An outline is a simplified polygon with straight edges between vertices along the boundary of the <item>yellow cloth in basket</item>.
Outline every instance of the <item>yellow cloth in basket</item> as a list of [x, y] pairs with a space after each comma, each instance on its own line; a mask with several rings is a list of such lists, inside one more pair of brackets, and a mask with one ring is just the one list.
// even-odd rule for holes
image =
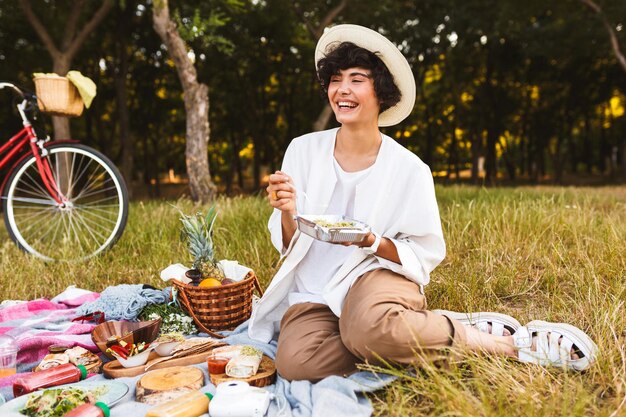
[[[97, 88], [95, 83], [89, 78], [85, 76], [79, 71], [72, 70], [67, 73], [67, 78], [77, 89], [83, 101], [86, 108], [89, 108], [93, 100], [97, 93]], [[33, 75], [34, 77], [43, 76], [54, 76], [59, 77], [59, 75], [55, 73], [34, 73]]]
[[95, 83], [89, 78], [83, 75], [78, 71], [68, 71], [67, 77], [77, 88], [86, 108], [89, 108], [93, 100], [97, 93], [97, 88]]

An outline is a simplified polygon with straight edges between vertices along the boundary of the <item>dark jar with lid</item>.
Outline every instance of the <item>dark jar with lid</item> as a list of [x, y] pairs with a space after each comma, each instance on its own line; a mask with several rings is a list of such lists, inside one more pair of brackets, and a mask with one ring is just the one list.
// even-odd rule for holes
[[191, 285], [198, 286], [202, 280], [202, 274], [200, 270], [196, 269], [191, 269], [185, 272], [185, 276], [191, 280], [190, 286]]

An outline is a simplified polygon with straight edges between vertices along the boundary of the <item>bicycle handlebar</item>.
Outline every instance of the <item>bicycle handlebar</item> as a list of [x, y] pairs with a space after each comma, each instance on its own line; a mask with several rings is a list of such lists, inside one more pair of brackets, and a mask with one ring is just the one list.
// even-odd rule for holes
[[6, 87], [11, 89], [24, 98], [26, 98], [25, 96], [25, 92], [15, 85], [11, 83], [5, 82], [0, 82], [0, 89], [2, 89]]

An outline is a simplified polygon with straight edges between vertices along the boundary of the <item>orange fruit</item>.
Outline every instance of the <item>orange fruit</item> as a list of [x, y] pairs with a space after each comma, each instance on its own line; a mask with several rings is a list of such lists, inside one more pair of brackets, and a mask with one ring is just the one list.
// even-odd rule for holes
[[222, 284], [220, 281], [214, 278], [207, 278], [200, 282], [201, 283], [197, 286], [202, 287], [210, 287], [221, 286]]

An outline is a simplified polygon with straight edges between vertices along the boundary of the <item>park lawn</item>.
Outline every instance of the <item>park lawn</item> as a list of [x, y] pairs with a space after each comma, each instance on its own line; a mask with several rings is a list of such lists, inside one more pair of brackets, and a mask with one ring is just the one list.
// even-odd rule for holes
[[[626, 288], [626, 187], [586, 188], [504, 188], [488, 189], [455, 186], [437, 188], [441, 216], [448, 249], [446, 260], [433, 272], [427, 292], [430, 307], [464, 311], [498, 311], [514, 315], [522, 323], [535, 319], [568, 322], [588, 331], [600, 347], [601, 355], [596, 366], [583, 374], [516, 363], [512, 360], [465, 352], [462, 360], [449, 361], [443, 366], [425, 365], [416, 373], [390, 368], [384, 369], [401, 377], [388, 388], [370, 395], [377, 416], [447, 415], [454, 416], [626, 416], [626, 315], [624, 309]], [[126, 232], [115, 248], [98, 258], [78, 264], [47, 264], [21, 253], [9, 240], [4, 228], [0, 228], [0, 299], [29, 299], [53, 296], [72, 284], [96, 291], [121, 283], [146, 283], [164, 287], [157, 273], [170, 263], [190, 261], [179, 238], [177, 206], [190, 213], [198, 209], [185, 199], [173, 202], [133, 202]], [[265, 287], [277, 268], [278, 256], [270, 243], [265, 225], [271, 209], [261, 197], [220, 198], [215, 237], [219, 257], [235, 260], [254, 268]]]

